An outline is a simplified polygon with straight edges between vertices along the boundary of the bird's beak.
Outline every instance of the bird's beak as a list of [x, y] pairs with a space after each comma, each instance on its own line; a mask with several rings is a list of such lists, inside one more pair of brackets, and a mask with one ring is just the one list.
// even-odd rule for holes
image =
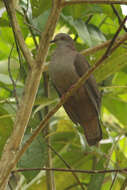
[[55, 43], [55, 40], [51, 40], [50, 43]]

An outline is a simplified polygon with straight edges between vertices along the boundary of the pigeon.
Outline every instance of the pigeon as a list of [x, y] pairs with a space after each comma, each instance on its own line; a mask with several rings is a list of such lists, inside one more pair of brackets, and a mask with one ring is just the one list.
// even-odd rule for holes
[[[74, 94], [70, 96], [63, 106], [70, 119], [77, 125], [79, 125], [84, 128], [84, 132], [88, 145], [93, 146], [91, 145], [96, 145], [102, 138], [102, 132], [99, 119], [101, 103], [101, 95], [98, 89], [98, 87], [95, 79], [92, 73], [85, 83], [80, 87], [78, 89]], [[60, 97], [62, 97], [79, 79], [90, 67], [89, 63], [88, 62], [83, 55], [82, 55], [76, 50], [74, 42], [72, 38], [67, 34], [63, 33], [60, 33], [55, 36], [54, 40], [51, 41], [51, 43], [55, 43], [57, 47], [56, 48], [51, 57], [51, 60], [49, 66], [49, 74], [53, 83], [54, 86]]]

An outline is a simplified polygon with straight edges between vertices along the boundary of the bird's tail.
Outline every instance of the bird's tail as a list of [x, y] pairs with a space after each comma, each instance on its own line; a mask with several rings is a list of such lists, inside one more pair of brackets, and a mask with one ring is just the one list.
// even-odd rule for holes
[[82, 125], [84, 129], [85, 134], [87, 141], [90, 146], [97, 144], [102, 138], [102, 131], [100, 125], [100, 123], [98, 117], [95, 117], [88, 121], [84, 121], [86, 122]]

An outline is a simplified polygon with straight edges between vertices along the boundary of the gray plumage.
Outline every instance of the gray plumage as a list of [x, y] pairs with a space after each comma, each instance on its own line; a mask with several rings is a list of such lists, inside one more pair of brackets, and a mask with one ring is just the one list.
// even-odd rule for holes
[[[89, 145], [93, 145], [97, 143], [102, 137], [102, 133], [99, 121], [100, 105], [101, 101], [101, 97], [95, 80], [93, 76], [91, 75], [84, 85], [81, 86], [67, 101], [63, 106], [64, 106], [65, 110], [69, 116], [72, 121], [76, 124], [80, 124], [84, 129], [84, 131], [87, 141]], [[80, 77], [89, 69], [89, 65], [87, 61], [85, 60], [84, 56], [77, 52], [74, 45], [74, 42], [70, 36], [66, 34], [62, 33], [56, 35], [53, 41], [50, 41], [56, 43], [57, 47], [51, 58], [51, 62], [49, 66], [49, 70], [50, 76], [57, 91], [59, 95], [60, 96], [64, 95], [69, 89], [73, 85], [77, 82]]]

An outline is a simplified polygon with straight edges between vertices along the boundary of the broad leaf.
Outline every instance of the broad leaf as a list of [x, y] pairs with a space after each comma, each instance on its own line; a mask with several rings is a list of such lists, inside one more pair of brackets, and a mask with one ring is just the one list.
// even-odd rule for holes
[[[42, 167], [46, 164], [47, 158], [47, 146], [43, 137], [41, 135], [39, 136], [35, 139], [27, 150], [23, 155], [20, 160], [18, 164], [18, 167], [23, 168], [35, 168]], [[38, 170], [39, 171], [35, 171], [23, 172], [23, 174], [26, 178], [28, 182], [29, 181], [35, 177], [40, 171]], [[24, 143], [30, 136], [31, 135], [25, 135], [23, 142]]]

